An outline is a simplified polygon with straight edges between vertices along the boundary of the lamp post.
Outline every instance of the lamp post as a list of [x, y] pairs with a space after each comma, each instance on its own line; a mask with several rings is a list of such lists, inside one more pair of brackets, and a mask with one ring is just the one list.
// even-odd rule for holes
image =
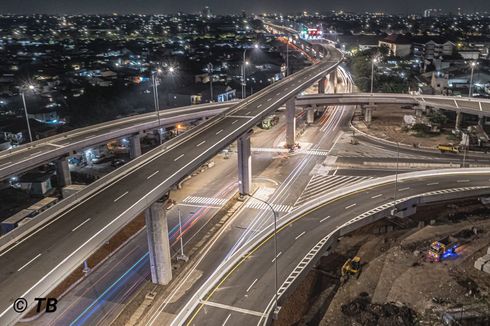
[[179, 227], [180, 246], [181, 251], [180, 255], [177, 256], [177, 259], [180, 260], [187, 262], [188, 261], [188, 257], [184, 254], [183, 241], [182, 227], [181, 216], [181, 212], [179, 207], [178, 211]]
[[214, 101], [213, 86], [213, 65], [214, 64], [210, 63], [208, 65], [208, 72], [210, 83], [210, 103]]
[[[29, 137], [31, 143], [33, 141], [28, 114], [26, 102], [25, 97], [25, 90], [21, 90], [20, 94], [22, 99], [24, 108], [25, 116], [27, 124]], [[28, 85], [27, 88], [27, 89], [32, 91], [36, 88], [32, 85]]]
[[470, 63], [471, 68], [470, 83], [469, 88], [469, 92], [468, 97], [472, 97], [473, 78], [474, 74], [474, 69], [475, 67], [478, 63], [474, 61]]
[[398, 188], [398, 181], [399, 163], [399, 142], [397, 142], [397, 154], [396, 169], [395, 180], [394, 199], [394, 207], [392, 211], [391, 210], [391, 215], [394, 216], [397, 212], [397, 208], [396, 204]]
[[289, 35], [287, 38], [286, 58], [286, 78], [289, 74], [289, 44], [290, 40], [289, 39]]
[[[159, 104], [158, 85], [157, 74], [159, 74], [163, 72], [163, 70], [159, 68], [157, 70], [152, 72], [152, 81], [153, 87], [154, 101], [155, 111], [157, 116], [158, 124], [159, 143], [162, 144], [163, 140], [162, 141], [161, 128], [160, 109]], [[172, 73], [176, 70], [172, 67], [169, 67], [168, 71]]]
[[[246, 65], [250, 64], [248, 63], [250, 62], [246, 61], [246, 53], [248, 49], [246, 49], [243, 51], [242, 70], [242, 98], [243, 100], [246, 96]], [[258, 44], [254, 44], [254, 47], [255, 49], [259, 48]]]
[[275, 287], [274, 298], [274, 302], [273, 319], [277, 319], [277, 316], [281, 308], [278, 304], [278, 265], [277, 260], [278, 262], [277, 239], [277, 220], [278, 218], [277, 213], [274, 209], [272, 205], [268, 202], [259, 198], [252, 196], [254, 195], [247, 194], [248, 196], [265, 204], [270, 208], [273, 213], [274, 221], [274, 260], [275, 274], [274, 283]]
[[378, 59], [374, 58], [373, 58], [371, 62], [371, 84], [370, 91], [371, 89], [371, 94], [373, 94], [374, 75], [374, 64], [378, 62]]

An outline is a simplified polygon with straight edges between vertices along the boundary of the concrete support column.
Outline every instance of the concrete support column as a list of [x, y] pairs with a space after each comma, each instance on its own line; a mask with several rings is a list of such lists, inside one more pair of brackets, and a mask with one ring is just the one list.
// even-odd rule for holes
[[296, 134], [296, 126], [295, 103], [295, 99], [293, 98], [286, 102], [286, 146], [289, 148], [293, 148], [296, 144], [295, 138]]
[[147, 234], [152, 282], [156, 284], [166, 285], [171, 281], [172, 277], [170, 246], [168, 234], [167, 218], [163, 203], [157, 202], [145, 210], [145, 218], [147, 229]]
[[322, 78], [318, 81], [318, 94], [324, 94], [325, 92], [325, 88], [326, 78], [324, 77]]
[[365, 117], [364, 119], [366, 123], [370, 123], [372, 120], [372, 113], [373, 107], [371, 106], [365, 106]]
[[337, 70], [330, 72], [330, 82], [332, 86], [333, 90], [333, 93], [336, 94], [337, 92]]
[[59, 187], [63, 187], [72, 184], [70, 172], [69, 168], [68, 159], [67, 157], [59, 158], [56, 162], [56, 170], [57, 182]]
[[463, 112], [459, 111], [456, 113], [456, 117], [455, 128], [456, 130], [460, 130], [462, 119], [462, 113]]
[[482, 128], [484, 126], [485, 122], [485, 117], [483, 116], [479, 116], [478, 119], [478, 126], [479, 124]]
[[141, 154], [141, 149], [140, 136], [139, 134], [135, 134], [130, 137], [130, 145], [129, 143], [130, 149], [130, 158], [133, 159], [140, 156]]
[[237, 142], [238, 160], [239, 192], [241, 196], [244, 195], [250, 194], [251, 190], [252, 182], [252, 173], [251, 150], [251, 143], [250, 141], [251, 131], [238, 138]]
[[307, 124], [313, 124], [314, 122], [314, 117], [315, 109], [313, 107], [309, 107], [311, 108], [308, 108], [306, 112], [307, 114], [306, 118], [307, 118], [306, 120]]

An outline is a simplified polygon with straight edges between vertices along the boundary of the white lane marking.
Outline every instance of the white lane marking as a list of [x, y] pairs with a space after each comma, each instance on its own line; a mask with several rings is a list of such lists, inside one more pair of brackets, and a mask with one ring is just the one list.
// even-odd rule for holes
[[277, 258], [279, 258], [282, 253], [282, 251], [278, 253], [276, 257], [276, 258], [273, 258], [271, 262], [274, 262], [276, 259]]
[[256, 107], [259, 108], [263, 105], [261, 104], [260, 104]]
[[76, 231], [76, 230], [85, 224], [92, 219], [90, 218], [87, 219], [83, 222], [73, 229], [72, 228], [72, 232]]
[[114, 202], [116, 202], [129, 193], [128, 192], [127, 190], [125, 193], [115, 199]]
[[295, 241], [296, 240], [303, 236], [306, 232], [307, 231], [303, 231], [302, 233], [295, 237]]
[[237, 121], [238, 123], [238, 120], [234, 120], [232, 123], [232, 125], [236, 123]]
[[148, 180], [160, 172], [159, 171], [158, 169], [157, 171], [153, 173], [146, 178]]
[[247, 289], [246, 292], [249, 292], [250, 290], [253, 286], [258, 280], [259, 279], [255, 279], [252, 283]]
[[199, 147], [207, 141], [204, 141], [200, 142], [200, 143], [195, 146], [198, 147]]
[[355, 202], [354, 204], [352, 204], [348, 206], [345, 207], [345, 209], [348, 209], [353, 207], [357, 205]]
[[222, 129], [217, 132], [216, 133], [217, 136], [219, 134], [224, 130]]
[[181, 155], [174, 159], [174, 161], [176, 161], [183, 157], [184, 155], [185, 154], [181, 154]]
[[464, 180], [457, 180], [457, 183], [462, 183], [471, 181], [466, 179]]
[[402, 188], [397, 191], [401, 191], [399, 192], [404, 191], [410, 189], [410, 187], [404, 187], [406, 188]]
[[200, 303], [206, 305], [213, 307], [219, 308], [231, 311], [239, 312], [240, 313], [247, 314], [263, 318], [264, 314], [260, 312], [242, 308], [232, 306], [224, 304], [208, 301], [203, 300], [199, 300]]
[[229, 319], [230, 319], [231, 315], [231, 313], [229, 313], [227, 317], [223, 323], [222, 322], [222, 326], [225, 326]]
[[33, 156], [37, 154], [42, 153], [42, 151], [38, 151], [38, 152], [33, 153], [28, 156]]
[[378, 198], [382, 196], [382, 194], [380, 194], [370, 197], [373, 199]]
[[276, 93], [276, 97], [277, 96], [281, 95], [281, 92], [277, 92], [279, 93]]
[[427, 186], [436, 185], [440, 184], [438, 183], [440, 182], [431, 182], [433, 183], [428, 183]]
[[338, 169], [335, 169], [335, 170], [332, 175], [333, 176], [335, 176], [338, 171]]
[[41, 254], [39, 254], [36, 256], [21, 267], [17, 270], [18, 272], [25, 268], [27, 266], [35, 260], [41, 256]]
[[324, 218], [319, 221], [321, 223], [331, 217], [329, 216], [328, 216]]
[[10, 160], [9, 162], [7, 162], [3, 164], [0, 165], [0, 167], [2, 167], [6, 165], [8, 165], [12, 163]]
[[271, 101], [272, 99], [273, 98], [268, 98], [267, 102]]

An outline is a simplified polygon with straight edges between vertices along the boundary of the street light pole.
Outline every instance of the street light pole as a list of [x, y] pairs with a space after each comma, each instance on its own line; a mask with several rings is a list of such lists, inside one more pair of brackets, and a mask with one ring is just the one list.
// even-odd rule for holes
[[[29, 137], [31, 143], [33, 141], [32, 134], [31, 130], [30, 125], [28, 114], [25, 97], [25, 92], [23, 91], [22, 90], [20, 94], [23, 102], [25, 116], [27, 124]], [[27, 87], [31, 90], [35, 89], [33, 85], [30, 85]]]
[[183, 243], [182, 227], [181, 216], [181, 212], [179, 207], [178, 211], [179, 227], [180, 244], [181, 254], [177, 256], [178, 261], [179, 260], [182, 260], [186, 262], [188, 261], [188, 257], [184, 254]]
[[370, 91], [371, 89], [371, 94], [373, 94], [374, 75], [374, 65], [377, 61], [376, 57], [375, 59], [374, 57], [371, 62], [372, 63], [371, 66], [372, 70], [371, 68], [371, 84]]
[[474, 69], [476, 65], [476, 63], [475, 62], [471, 62], [470, 66], [471, 66], [470, 84], [469, 88], [469, 92], [468, 97], [472, 97], [473, 78], [474, 74]]
[[277, 319], [277, 316], [281, 308], [278, 304], [278, 264], [277, 235], [277, 220], [278, 218], [277, 213], [269, 202], [266, 201], [249, 194], [247, 194], [248, 196], [265, 204], [270, 208], [273, 213], [274, 221], [274, 258], [275, 276], [274, 280], [275, 286], [274, 298], [274, 302], [273, 319]]
[[286, 78], [289, 74], [289, 41], [290, 43], [289, 39], [289, 35], [287, 38], [286, 61]]
[[161, 125], [160, 113], [159, 102], [158, 94], [157, 81], [156, 74], [162, 71], [159, 68], [158, 70], [153, 72], [152, 75], [153, 91], [154, 95], [154, 99], [155, 111], [157, 116], [158, 124], [158, 129], [159, 141], [160, 145], [162, 144]]
[[397, 156], [396, 167], [395, 180], [394, 199], [394, 208], [391, 215], [393, 216], [396, 214], [397, 210], [396, 204], [398, 188], [397, 182], [398, 183], [399, 162], [399, 142], [397, 142]]
[[208, 66], [208, 71], [210, 82], [210, 102], [212, 102], [214, 101], [213, 86], [213, 67], [212, 63], [209, 63]]
[[[244, 49], [243, 53], [242, 66], [242, 98], [243, 100], [246, 96], [246, 63], [247, 65], [246, 58], [246, 53], [248, 49]], [[254, 48], [256, 48], [257, 49], [259, 47], [258, 44], [254, 44]]]

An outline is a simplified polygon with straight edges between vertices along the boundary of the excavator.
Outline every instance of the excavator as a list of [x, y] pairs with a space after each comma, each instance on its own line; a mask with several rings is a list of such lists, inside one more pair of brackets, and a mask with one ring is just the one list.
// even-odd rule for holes
[[350, 258], [346, 260], [346, 261], [343, 265], [341, 271], [341, 282], [342, 284], [346, 282], [349, 278], [351, 275], [356, 277], [356, 279], [359, 278], [362, 269], [361, 258], [358, 256], [353, 257], [355, 258]]

